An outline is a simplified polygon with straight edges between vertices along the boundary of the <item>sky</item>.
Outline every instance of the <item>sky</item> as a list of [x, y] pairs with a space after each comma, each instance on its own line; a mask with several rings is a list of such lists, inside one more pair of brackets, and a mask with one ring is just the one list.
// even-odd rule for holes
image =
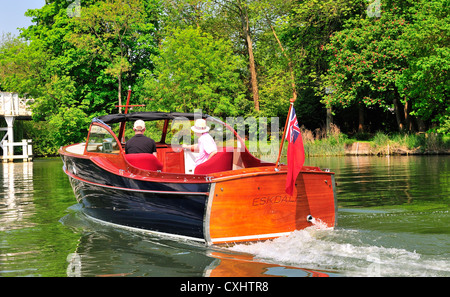
[[17, 36], [21, 33], [17, 28], [27, 27], [32, 24], [32, 18], [24, 15], [28, 9], [34, 9], [43, 7], [45, 4], [45, 0], [0, 0], [0, 36], [4, 33], [11, 33], [16, 36]]

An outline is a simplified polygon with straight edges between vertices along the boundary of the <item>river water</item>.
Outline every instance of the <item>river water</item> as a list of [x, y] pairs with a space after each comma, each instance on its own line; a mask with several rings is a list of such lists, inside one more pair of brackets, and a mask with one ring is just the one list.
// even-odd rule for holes
[[95, 222], [85, 217], [76, 201], [67, 177], [62, 170], [61, 159], [37, 160], [31, 163], [18, 163], [0, 164], [0, 276], [160, 276], [164, 277], [205, 276], [294, 276], [299, 277], [322, 276], [450, 276], [450, 156], [431, 156], [367, 157], [348, 157], [308, 158], [305, 164], [328, 168], [336, 173], [338, 204], [338, 226], [333, 231], [322, 227], [320, 223], [286, 237], [263, 242], [222, 247], [205, 247], [197, 243], [185, 242], [118, 229]]

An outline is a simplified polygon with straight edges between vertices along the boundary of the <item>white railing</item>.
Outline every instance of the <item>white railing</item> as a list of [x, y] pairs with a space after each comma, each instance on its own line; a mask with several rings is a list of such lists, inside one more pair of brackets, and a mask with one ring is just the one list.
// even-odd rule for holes
[[[32, 140], [23, 139], [21, 142], [14, 142], [14, 134], [13, 128], [15, 117], [31, 117], [32, 114], [30, 104], [35, 100], [20, 98], [17, 93], [0, 92], [0, 116], [4, 117], [8, 127], [1, 127], [0, 130], [6, 132], [0, 142], [0, 146], [3, 151], [3, 155], [0, 156], [3, 162], [10, 162], [16, 159], [21, 159], [24, 161], [31, 161], [33, 157], [32, 146]], [[14, 155], [14, 147], [22, 147], [22, 155]]]
[[[22, 139], [22, 141], [20, 142], [8, 142], [7, 140], [3, 140], [1, 143], [1, 147], [3, 148], [3, 156], [2, 158], [3, 162], [13, 161], [15, 159], [21, 159], [25, 162], [31, 161], [33, 157], [32, 142], [32, 140], [28, 139]], [[17, 147], [16, 146], [20, 147], [21, 145], [22, 149], [22, 155], [14, 155], [14, 147]]]
[[30, 103], [34, 102], [34, 99], [30, 99], [20, 98], [17, 93], [0, 92], [0, 115], [5, 116], [31, 116]]

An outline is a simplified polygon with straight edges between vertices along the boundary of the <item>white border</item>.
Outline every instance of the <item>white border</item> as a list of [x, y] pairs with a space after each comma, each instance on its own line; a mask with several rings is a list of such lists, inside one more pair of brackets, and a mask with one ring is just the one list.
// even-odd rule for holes
[[211, 209], [212, 207], [215, 190], [216, 183], [211, 183], [209, 194], [209, 197], [207, 198], [207, 202], [204, 216], [203, 225], [203, 231], [205, 240], [208, 246], [213, 244], [211, 240], [210, 231], [210, 225]]
[[257, 239], [258, 240], [264, 240], [272, 238], [275, 238], [283, 236], [289, 235], [294, 231], [288, 231], [290, 232], [275, 233], [265, 234], [253, 235], [241, 236], [231, 237], [215, 238], [211, 239], [212, 243], [231, 243], [241, 241], [249, 240], [253, 240]]

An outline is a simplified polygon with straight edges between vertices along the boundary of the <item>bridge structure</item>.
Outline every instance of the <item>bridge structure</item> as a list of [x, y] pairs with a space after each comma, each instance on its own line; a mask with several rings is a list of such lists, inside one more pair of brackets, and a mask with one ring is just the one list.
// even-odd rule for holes
[[[7, 125], [7, 127], [0, 127], [0, 133], [6, 132], [3, 136], [0, 142], [0, 148], [4, 151], [0, 158], [1, 158], [3, 162], [11, 162], [17, 159], [21, 159], [25, 162], [32, 161], [33, 157], [32, 144], [32, 139], [23, 139], [19, 142], [14, 142], [14, 122], [17, 120], [31, 120], [32, 115], [30, 105], [35, 100], [29, 99], [19, 98], [19, 94], [15, 93], [0, 92], [0, 117], [4, 117]], [[21, 147], [22, 151], [20, 155], [15, 154], [15, 147]], [[20, 152], [20, 149], [16, 150]]]

